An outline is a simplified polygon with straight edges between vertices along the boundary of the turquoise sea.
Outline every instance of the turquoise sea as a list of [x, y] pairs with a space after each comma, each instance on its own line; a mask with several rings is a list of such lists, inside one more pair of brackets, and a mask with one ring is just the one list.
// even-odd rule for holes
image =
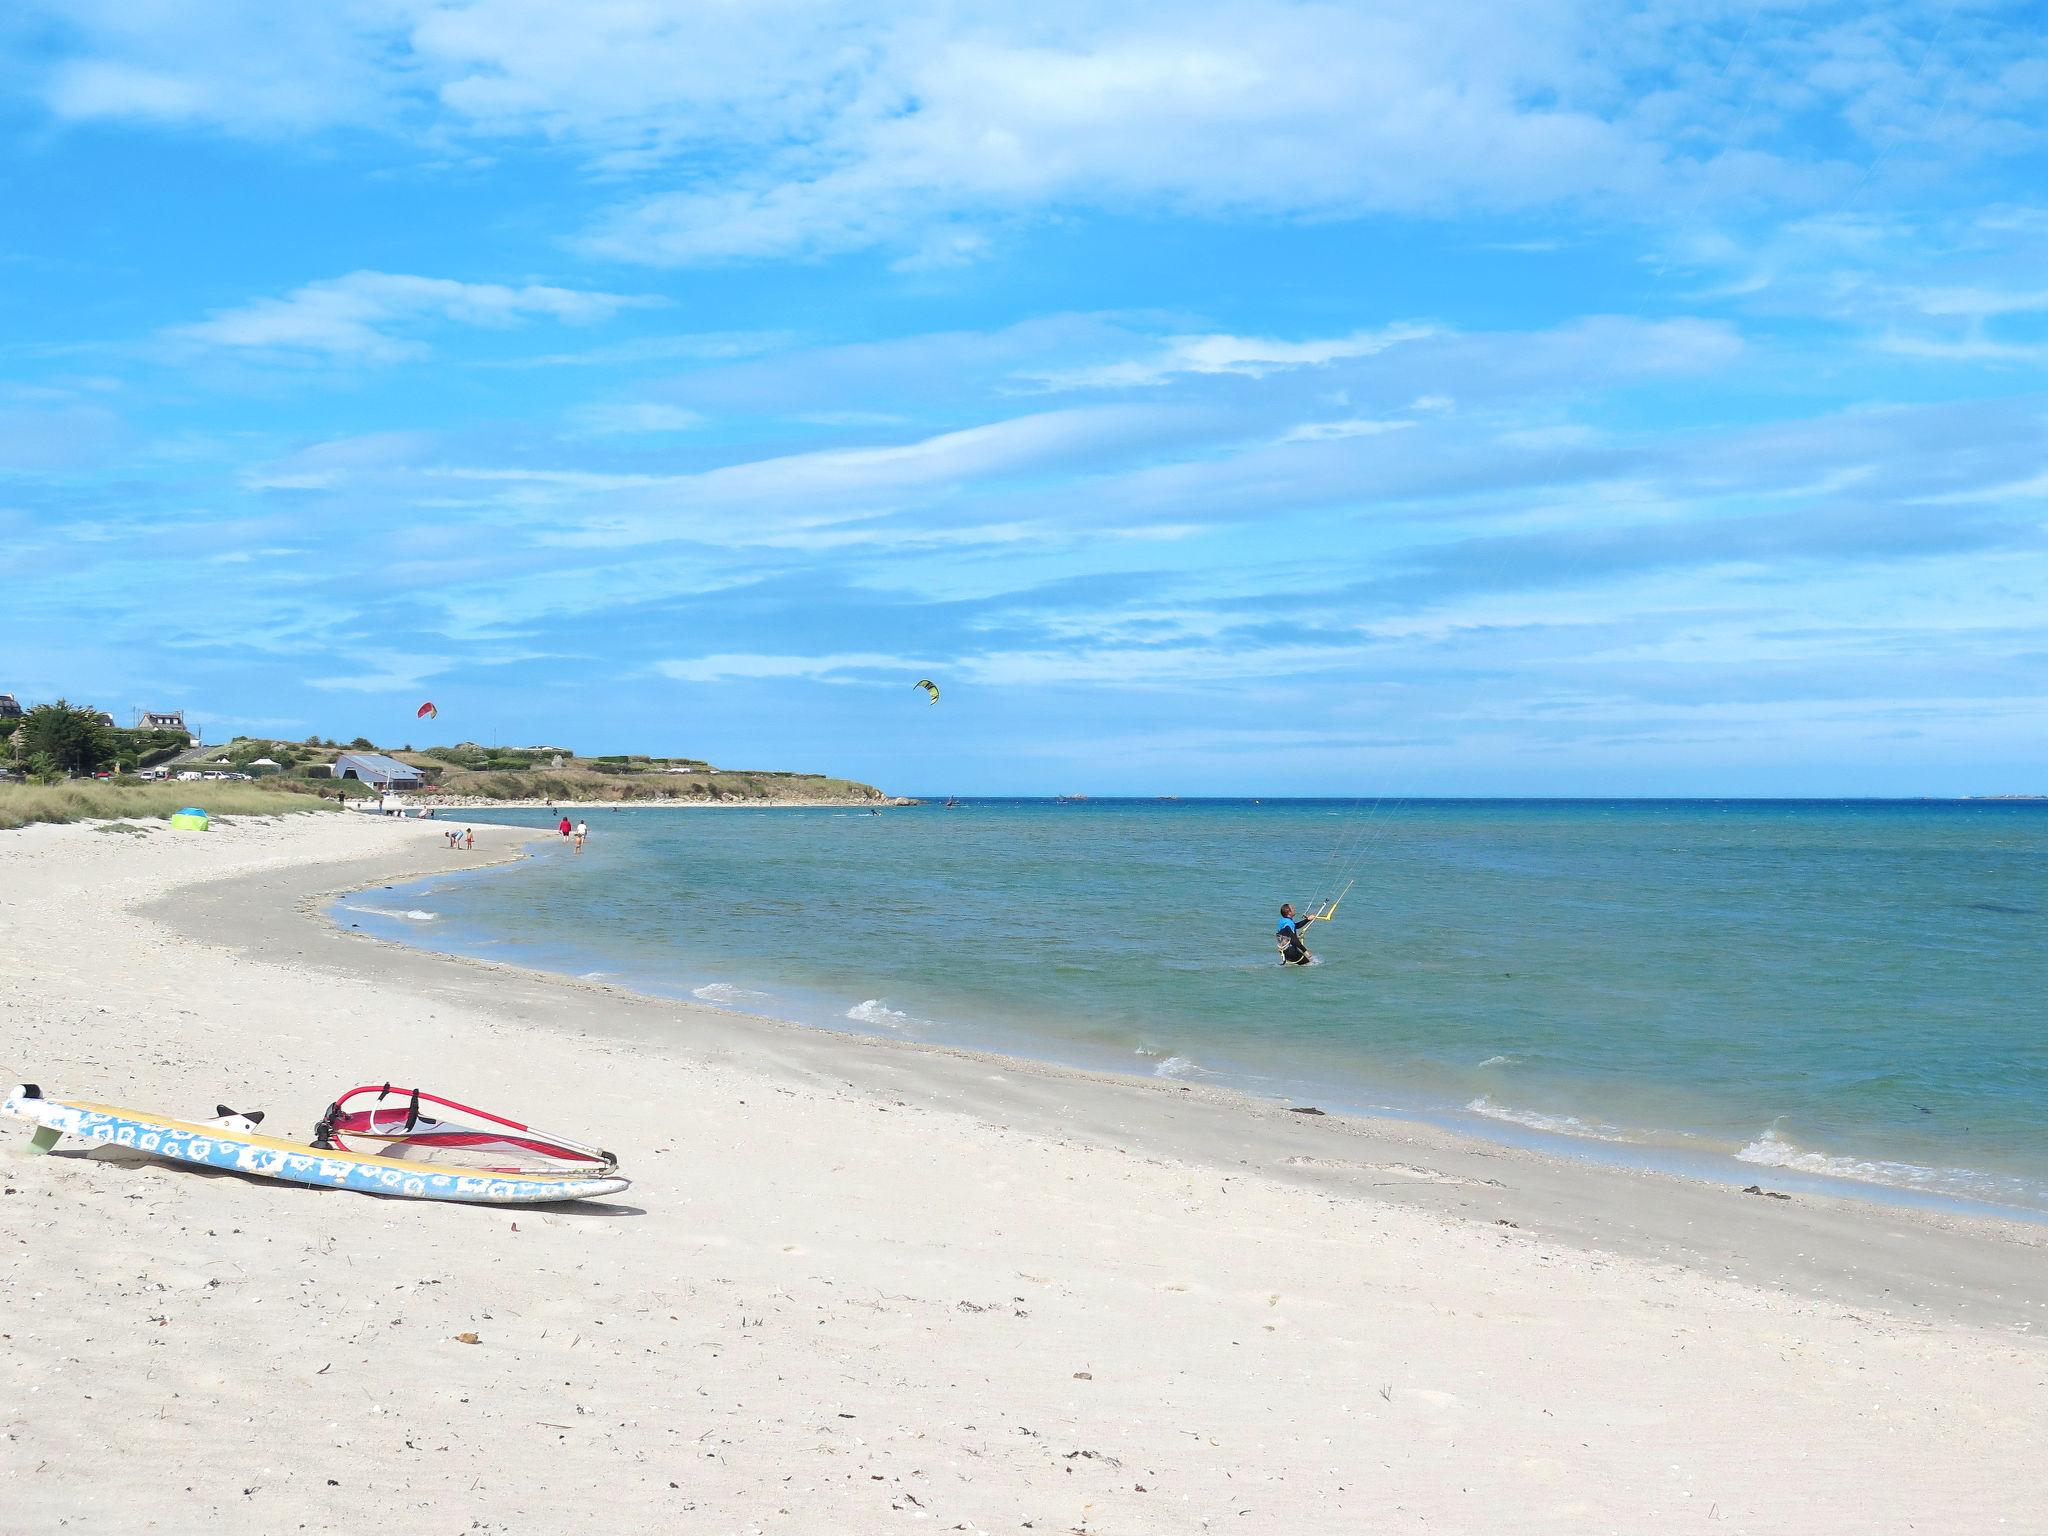
[[[1226, 1085], [1335, 1110], [1388, 1110], [1510, 1140], [1720, 1178], [1920, 1200], [1989, 1202], [2048, 1217], [2048, 811], [2038, 802], [983, 801], [885, 810], [586, 810], [593, 837], [581, 856], [554, 839], [532, 860], [348, 897], [336, 915], [385, 936], [835, 1028], [1013, 1052], [1095, 1068]], [[1356, 876], [1335, 922], [1309, 931], [1319, 965], [1282, 969], [1270, 939], [1279, 902], [1325, 899]], [[552, 825], [547, 813], [497, 811], [472, 820]]]

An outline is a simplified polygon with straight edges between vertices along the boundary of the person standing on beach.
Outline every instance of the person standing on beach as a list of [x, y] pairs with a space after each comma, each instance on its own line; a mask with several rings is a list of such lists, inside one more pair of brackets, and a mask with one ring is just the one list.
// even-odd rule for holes
[[474, 844], [474, 834], [473, 829], [466, 829], [464, 835], [464, 846], [465, 850], [473, 850]]
[[558, 829], [560, 835], [567, 839], [571, 834], [571, 823], [569, 819], [565, 814], [560, 821]]
[[1297, 918], [1292, 903], [1284, 903], [1280, 909], [1280, 921], [1276, 930], [1276, 942], [1283, 965], [1306, 965], [1312, 962], [1313, 956], [1302, 941], [1301, 931], [1318, 919], [1313, 915]]
[[577, 852], [581, 852], [588, 834], [587, 822], [579, 821], [576, 826], [574, 839]]

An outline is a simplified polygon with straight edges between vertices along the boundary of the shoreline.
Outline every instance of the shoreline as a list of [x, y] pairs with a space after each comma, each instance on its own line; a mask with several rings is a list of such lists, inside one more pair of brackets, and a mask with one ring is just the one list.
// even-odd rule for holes
[[[300, 818], [191, 836], [64, 826], [0, 836], [0, 905], [16, 941], [0, 954], [0, 1073], [164, 1111], [256, 1105], [293, 1136], [353, 1082], [408, 1079], [605, 1140], [635, 1184], [620, 1200], [522, 1214], [391, 1201], [167, 1167], [107, 1152], [7, 1162], [11, 1249], [0, 1268], [13, 1345], [0, 1360], [0, 1526], [240, 1531], [348, 1527], [400, 1507], [459, 1509], [483, 1530], [1019, 1530], [1497, 1531], [1649, 1528], [1686, 1514], [1732, 1530], [1966, 1528], [2036, 1524], [2045, 1237], [2035, 1228], [1826, 1199], [1763, 1200], [1716, 1186], [1501, 1149], [1421, 1126], [1298, 1115], [1233, 1094], [777, 1023], [368, 939], [318, 915], [329, 896], [447, 869], [439, 828], [372, 818]], [[480, 825], [476, 860], [520, 857], [524, 832]]]
[[[1679, 1228], [1692, 1226], [1730, 1198], [1751, 1206], [1758, 1201], [1728, 1182], [1671, 1171], [1643, 1160], [1611, 1162], [1545, 1145], [1534, 1132], [1526, 1142], [1504, 1125], [1499, 1139], [1424, 1117], [1323, 1111], [1302, 1119], [1294, 1106], [1227, 1085], [1190, 1083], [887, 1034], [869, 1034], [640, 991], [616, 983], [467, 954], [442, 951], [344, 928], [333, 918], [332, 903], [375, 886], [402, 892], [409, 884], [446, 877], [446, 867], [438, 866], [410, 878], [388, 872], [299, 896], [294, 908], [338, 940], [427, 961], [428, 969], [404, 972], [408, 984], [425, 985], [435, 963], [525, 982], [539, 993], [602, 997], [622, 1006], [607, 1022], [634, 1045], [678, 1050], [676, 1024], [719, 1037], [718, 1049], [743, 1048], [748, 1039], [775, 1041], [813, 1067], [858, 1082], [876, 1053], [930, 1063], [955, 1081], [922, 1083], [938, 1104], [994, 1123], [1013, 1124], [1018, 1106], [1010, 1092], [984, 1092], [978, 1078], [990, 1072], [1099, 1092], [1109, 1098], [1131, 1093], [1234, 1126], [1240, 1135], [1289, 1128], [1275, 1150], [1283, 1179], [1298, 1174], [1285, 1160], [1303, 1154], [1298, 1128], [1387, 1148], [1424, 1148], [1445, 1164], [1450, 1181], [1488, 1182], [1502, 1160], [1541, 1188], [1557, 1235], [1664, 1259], [1684, 1247]], [[1848, 1181], [1759, 1167], [1753, 1179], [1794, 1186], [1807, 1209], [1824, 1213], [1838, 1239], [1865, 1221], [1906, 1220], [1933, 1230], [2015, 1242], [2048, 1254], [2048, 1227], [2021, 1210], [1941, 1197], [1890, 1202], [1838, 1188]], [[1617, 1231], [1609, 1211], [1582, 1223], [1565, 1215], [1575, 1202], [1596, 1206], [1600, 1180], [1612, 1180], [1605, 1193], [1661, 1188], [1682, 1207], [1667, 1219], [1644, 1217], [1637, 1232]], [[517, 866], [552, 835], [545, 830], [500, 826], [517, 846], [461, 866], [461, 873]], [[1693, 1260], [1726, 1272], [1760, 1274], [1736, 1245], [1705, 1244], [1693, 1250]], [[1169, 1150], [1223, 1167], [1230, 1162], [1204, 1140], [1178, 1137]], [[1858, 1266], [1819, 1264], [1809, 1277], [1823, 1290]], [[1852, 1305], [1880, 1305], [1881, 1292], [1851, 1288], [1840, 1295]], [[1142, 1155], [1163, 1149], [1138, 1136], [1117, 1139], [1123, 1151]], [[1314, 1187], [1387, 1187], [1377, 1182], [1324, 1178], [1319, 1168]], [[192, 934], [199, 910], [182, 903], [174, 925]], [[2035, 1320], [2032, 1301], [2007, 1319], [2020, 1325]], [[1930, 1292], [1914, 1297], [1912, 1305], [1934, 1306]], [[1510, 1218], [1526, 1213], [1502, 1203]], [[1936, 1286], [1952, 1300], [1955, 1287]]]
[[[474, 810], [524, 809], [570, 812], [583, 810], [696, 809], [732, 810], [763, 809], [871, 809], [904, 808], [922, 803], [914, 799], [893, 796], [878, 800], [828, 799], [709, 799], [655, 798], [624, 800], [559, 802], [535, 799], [510, 800], [412, 794], [406, 808]], [[361, 814], [385, 814], [366, 804]]]
[[[1510, 1148], [1573, 1164], [1645, 1173], [1735, 1190], [1763, 1184], [1801, 1196], [2048, 1229], [2048, 1211], [1978, 1195], [1742, 1156], [1732, 1148], [1686, 1144], [1699, 1138], [1685, 1131], [1581, 1136], [1542, 1122], [1573, 1119], [1584, 1110], [1556, 1114], [1546, 1110], [1491, 1112], [1468, 1105], [1426, 1102], [1418, 1090], [1375, 1084], [1304, 1084], [1305, 1096], [1297, 1101], [1333, 1118], [1368, 1125], [1422, 1125], [1481, 1148]], [[1063, 1043], [1054, 1037], [1020, 1036], [995, 1048], [848, 1025], [853, 1015], [807, 1016], [787, 997], [785, 1012], [764, 1012], [753, 1006], [703, 1000], [698, 993], [591, 981], [582, 971], [492, 959], [463, 946], [444, 947], [428, 941], [429, 929], [407, 925], [398, 914], [373, 910], [352, 914], [378, 920], [363, 935], [405, 949], [581, 986], [597, 984], [610, 993], [780, 1028], [808, 1029], [851, 1041], [877, 1042], [909, 1050], [963, 1051], [979, 1060], [1030, 1064], [1114, 1082], [1160, 1087], [1157, 1075], [1055, 1054]], [[1231, 1083], [1226, 1070], [1189, 1087], [1260, 1109], [1289, 1108], [1290, 1096]], [[1887, 1163], [1882, 1154], [1807, 1151], [1796, 1154], [1830, 1164]], [[339, 925], [351, 892], [338, 892], [320, 902], [322, 915]], [[552, 843], [549, 831], [499, 823], [537, 846]], [[442, 869], [392, 887], [401, 898], [412, 885], [430, 885], [449, 876]], [[465, 865], [459, 874], [503, 867], [518, 860], [496, 859]], [[772, 983], [741, 983], [766, 1002], [777, 998]], [[1923, 1169], [1932, 1176], [1955, 1170]]]

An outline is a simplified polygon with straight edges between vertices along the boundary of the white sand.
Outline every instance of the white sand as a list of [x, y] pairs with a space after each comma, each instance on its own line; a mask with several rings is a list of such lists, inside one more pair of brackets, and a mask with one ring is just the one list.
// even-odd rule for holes
[[219, 1102], [270, 1111], [269, 1129], [303, 1135], [337, 1090], [387, 1078], [420, 1082], [604, 1141], [637, 1182], [619, 1201], [541, 1214], [388, 1201], [94, 1155], [19, 1158], [27, 1128], [0, 1123], [0, 1530], [685, 1532], [2042, 1531], [2048, 1427], [2043, 1230], [1804, 1197], [1783, 1203], [1663, 1177], [1562, 1164], [1399, 1124], [1300, 1118], [1225, 1096], [825, 1034], [385, 947], [332, 929], [306, 910], [309, 893], [448, 862], [441, 826], [329, 816], [187, 834], [42, 827], [0, 836], [0, 1081], [199, 1116]]

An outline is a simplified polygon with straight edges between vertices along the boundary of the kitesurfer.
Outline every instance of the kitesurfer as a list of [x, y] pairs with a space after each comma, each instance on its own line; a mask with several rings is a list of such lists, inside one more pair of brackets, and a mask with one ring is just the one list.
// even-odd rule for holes
[[1280, 909], [1280, 920], [1276, 930], [1276, 942], [1283, 965], [1308, 965], [1314, 957], [1302, 941], [1301, 931], [1318, 919], [1314, 914], [1297, 918], [1292, 903], [1283, 903]]

